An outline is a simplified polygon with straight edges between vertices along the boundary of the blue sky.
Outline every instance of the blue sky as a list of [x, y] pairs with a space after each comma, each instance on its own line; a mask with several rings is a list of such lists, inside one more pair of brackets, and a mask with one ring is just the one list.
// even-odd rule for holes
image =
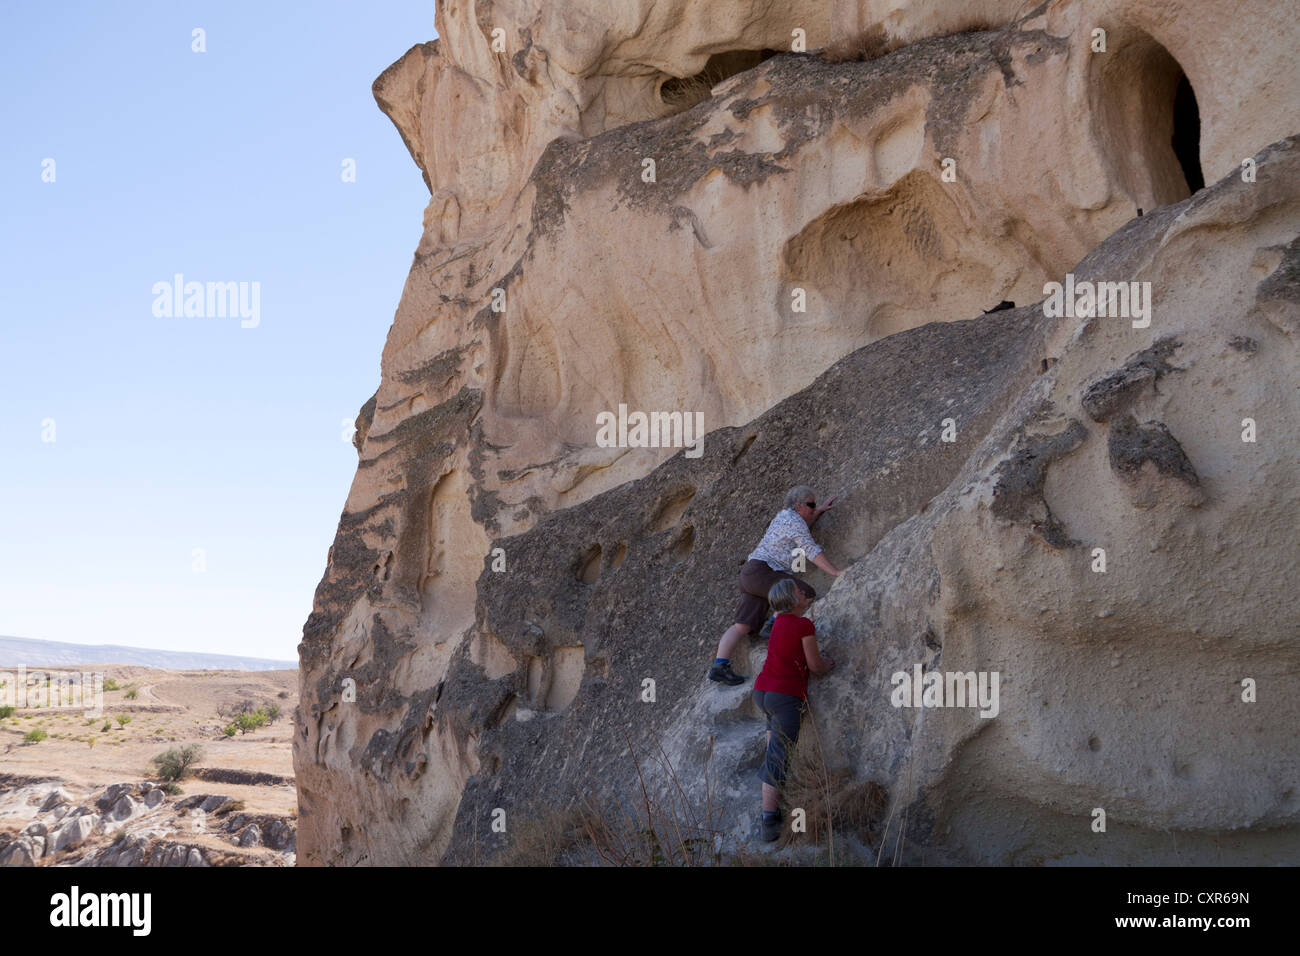
[[[0, 124], [0, 503], [0, 635], [293, 659], [357, 461], [342, 429], [378, 385], [380, 353], [419, 237], [427, 191], [396, 130], [373, 102], [370, 83], [410, 46], [435, 37], [432, 0], [345, 2], [120, 2], [6, 4], [0, 19]], [[236, 316], [157, 317], [153, 287], [179, 273], [191, 281], [259, 283], [257, 325]], [[192, 51], [194, 28], [204, 29], [206, 52]], [[343, 182], [343, 160], [355, 160], [356, 182]], [[54, 182], [41, 180], [52, 158]]]

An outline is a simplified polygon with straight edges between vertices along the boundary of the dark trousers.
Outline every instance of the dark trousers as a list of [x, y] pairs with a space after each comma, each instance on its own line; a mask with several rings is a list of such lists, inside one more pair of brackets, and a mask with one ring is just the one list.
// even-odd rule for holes
[[792, 579], [811, 601], [816, 598], [816, 591], [811, 585], [788, 572], [774, 570], [763, 561], [753, 558], [742, 567], [739, 579], [739, 590], [743, 593], [733, 622], [746, 625], [756, 634], [762, 627], [768, 615], [769, 608], [767, 593], [774, 584], [783, 579]]
[[771, 733], [764, 762], [759, 771], [760, 780], [779, 789], [783, 787], [787, 777], [789, 751], [798, 738], [805, 703], [802, 699], [778, 692], [755, 690], [753, 696], [756, 704], [767, 717], [767, 728]]

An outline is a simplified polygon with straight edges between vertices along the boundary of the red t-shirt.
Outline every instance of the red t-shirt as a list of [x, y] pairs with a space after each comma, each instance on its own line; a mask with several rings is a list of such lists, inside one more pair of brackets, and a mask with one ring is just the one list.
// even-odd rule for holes
[[816, 633], [814, 623], [805, 617], [784, 613], [776, 616], [770, 633], [767, 656], [763, 667], [754, 684], [754, 690], [778, 692], [806, 700], [809, 670], [802, 642], [803, 637]]

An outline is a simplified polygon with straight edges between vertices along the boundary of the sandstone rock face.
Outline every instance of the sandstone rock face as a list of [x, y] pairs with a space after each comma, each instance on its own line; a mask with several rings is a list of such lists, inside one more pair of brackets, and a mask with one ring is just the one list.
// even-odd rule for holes
[[70, 801], [67, 792], [57, 788], [50, 791], [40, 808], [42, 812], [51, 810]]
[[261, 846], [280, 851], [293, 851], [295, 843], [295, 827], [283, 819], [269, 816], [237, 813], [228, 816], [219, 829], [229, 834], [232, 842], [241, 846]]
[[93, 863], [86, 864], [107, 867], [135, 867], [143, 865], [149, 849], [149, 839], [142, 835], [127, 835], [104, 849], [93, 858]]
[[140, 804], [131, 799], [130, 795], [123, 794], [113, 806], [107, 815], [114, 821], [124, 821], [129, 819], [132, 815], [138, 811]]
[[201, 813], [215, 812], [232, 799], [226, 795], [204, 794], [194, 794], [183, 798], [175, 803], [177, 809], [188, 809]]
[[209, 866], [199, 848], [182, 844], [172, 844], [170, 845], [160, 845], [154, 848], [152, 856], [145, 865], [153, 867], [198, 867]]
[[32, 838], [23, 838], [13, 842], [0, 853], [0, 866], [13, 867], [36, 866], [35, 861], [41, 854], [35, 849]]
[[88, 813], [71, 817], [52, 833], [48, 841], [49, 852], [56, 853], [76, 846], [88, 838], [94, 831], [96, 821], [92, 815]]
[[[819, 622], [869, 680], [869, 691], [828, 680], [822, 712], [831, 729], [851, 718], [859, 732], [836, 735], [837, 758], [886, 783], [914, 838], [983, 862], [1285, 862], [1300, 848], [1300, 811], [1293, 785], [1300, 751], [1280, 730], [1297, 720], [1296, 698], [1284, 690], [1296, 665], [1300, 601], [1286, 582], [1297, 571], [1296, 517], [1300, 491], [1291, 437], [1300, 426], [1297, 340], [1260, 310], [1260, 298], [1294, 267], [1300, 211], [1300, 150], [1294, 137], [1258, 155], [1269, 171], [1252, 185], [1231, 177], [1190, 200], [1129, 225], [1079, 266], [1079, 275], [1140, 274], [1160, 292], [1150, 329], [1099, 317], [1074, 328], [1054, 367], [1018, 398], [954, 481], [925, 512], [896, 528], [828, 594]], [[894, 709], [885, 680], [919, 662], [938, 672], [999, 672], [1003, 679], [1000, 715], [988, 720], [962, 709]], [[1124, 413], [1099, 422], [1088, 410], [1099, 383], [1124, 381]], [[1243, 441], [1246, 418], [1277, 428], [1277, 442]], [[1037, 480], [1024, 482], [1026, 449], [1039, 450]], [[1294, 314], [1300, 287], [1292, 270], [1286, 297]], [[1108, 815], [1104, 834], [1089, 828], [1098, 807]], [[1275, 688], [1269, 701], [1246, 690], [1244, 683]]]
[[135, 784], [123, 782], [109, 786], [96, 800], [95, 804], [98, 809], [106, 812], [112, 810], [122, 797], [132, 792], [135, 788]]
[[[414, 47], [374, 84], [432, 192], [423, 234], [383, 356], [381, 386], [357, 416], [358, 469], [301, 644], [302, 688], [295, 752], [304, 864], [465, 862], [502, 848], [482, 823], [493, 808], [535, 813], [539, 786], [553, 806], [598, 780], [613, 800], [638, 782], [626, 755], [663, 745], [695, 796], [709, 766], [738, 839], [750, 826], [755, 728], [747, 693], [705, 686], [700, 675], [734, 604], [734, 575], [790, 484], [806, 480], [841, 500], [819, 531], [832, 555], [859, 563], [827, 593], [820, 619], [859, 677], [827, 680], [817, 719], [837, 768], [885, 788], [893, 836], [907, 819], [906, 846], [973, 860], [1149, 859], [1159, 830], [1263, 832], [1230, 851], [1246, 857], [1285, 842], [1288, 798], [1260, 778], [1247, 796], [1242, 755], [1219, 754], [1212, 741], [1283, 717], [1259, 703], [1199, 723], [1205, 738], [1160, 764], [1157, 728], [1196, 720], [1165, 684], [1125, 713], [1118, 673], [1203, 654], [1223, 667], [1276, 667], [1295, 647], [1285, 587], [1242, 609], [1233, 589], [1295, 567], [1284, 524], [1296, 480], [1283, 452], [1295, 429], [1295, 199], [1282, 173], [1296, 162], [1289, 137], [1300, 94], [1286, 59], [1297, 28], [1276, 6], [1252, 2], [1245, 13], [1179, 0], [963, 4], [925, 2], [764, 5], [738, 1], [605, 4], [576, 0], [562, 5], [443, 3], [437, 10], [439, 40]], [[1004, 711], [994, 719], [895, 708], [877, 695], [895, 669], [958, 659], [1008, 667]], [[618, 407], [700, 413], [707, 435], [698, 459], [664, 448], [599, 447], [595, 416]], [[1044, 317], [1044, 283], [1150, 281], [1151, 324]], [[1089, 798], [1142, 837], [1084, 847], [1061, 835]], [[1036, 823], [1022, 839], [988, 824], [1008, 793]], [[1114, 686], [1085, 704], [1059, 690], [1061, 674], [1096, 681], [1098, 660]], [[1243, 418], [1267, 421], [1274, 441], [1240, 442]], [[638, 706], [643, 679], [656, 680], [656, 703]], [[1014, 762], [996, 788], [986, 777], [1002, 759]], [[1107, 550], [1108, 571], [1089, 571], [1095, 547]], [[969, 320], [1005, 298], [1022, 307]], [[1031, 713], [1021, 695], [1036, 689], [1047, 705]], [[1085, 723], [1084, 752], [1064, 754]]]

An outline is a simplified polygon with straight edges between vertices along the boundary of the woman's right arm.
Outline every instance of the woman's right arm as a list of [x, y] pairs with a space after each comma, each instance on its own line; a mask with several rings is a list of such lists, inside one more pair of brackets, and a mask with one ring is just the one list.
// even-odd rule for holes
[[823, 659], [819, 651], [815, 634], [809, 634], [802, 639], [802, 644], [807, 664], [810, 671], [819, 676], [825, 676], [835, 667], [834, 661], [828, 657]]
[[842, 573], [826, 558], [824, 550], [813, 559], [814, 564], [834, 577], [839, 577]]

